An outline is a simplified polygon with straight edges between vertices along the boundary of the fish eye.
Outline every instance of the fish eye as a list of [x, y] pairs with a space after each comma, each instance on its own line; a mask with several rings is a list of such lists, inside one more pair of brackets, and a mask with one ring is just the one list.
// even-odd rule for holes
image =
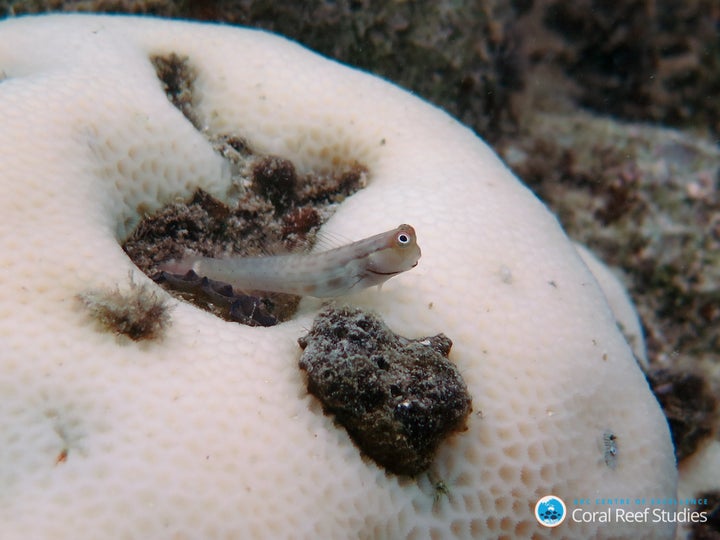
[[403, 246], [409, 245], [411, 242], [411, 238], [409, 234], [402, 232], [398, 234], [396, 238], [398, 245]]

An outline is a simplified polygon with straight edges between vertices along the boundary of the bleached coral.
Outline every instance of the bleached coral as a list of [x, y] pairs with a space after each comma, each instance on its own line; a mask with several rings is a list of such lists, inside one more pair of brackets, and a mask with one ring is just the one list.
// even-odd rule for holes
[[[471, 132], [420, 100], [383, 81], [330, 62], [274, 35], [228, 27], [120, 17], [48, 16], [0, 23], [0, 162], [0, 250], [2, 257], [0, 312], [0, 521], [5, 538], [206, 538], [229, 537], [315, 538], [644, 537], [672, 537], [673, 524], [636, 525], [565, 522], [558, 530], [543, 529], [531, 515], [536, 499], [551, 492], [564, 498], [674, 496], [676, 473], [667, 425], [593, 277], [548, 211]], [[442, 445], [429, 472], [414, 479], [390, 475], [363, 457], [308, 393], [298, 363], [297, 338], [309, 328], [320, 303], [306, 299], [295, 319], [268, 329], [230, 324], [185, 303], [176, 303], [162, 340], [123, 341], [91, 324], [76, 297], [90, 290], [129, 290], [128, 271], [134, 268], [118, 244], [144, 214], [200, 188], [224, 198], [231, 182], [228, 168], [204, 135], [229, 134], [244, 138], [255, 151], [291, 159], [302, 173], [357, 162], [368, 168], [368, 187], [344, 201], [325, 229], [355, 239], [409, 222], [415, 227], [424, 254], [419, 266], [376, 291], [363, 292], [345, 301], [374, 310], [398, 333], [410, 337], [446, 333], [454, 343], [450, 356], [466, 380], [475, 407], [466, 430]], [[168, 101], [149, 58], [174, 54], [185, 57], [196, 74], [193, 109], [201, 133]], [[607, 433], [615, 435], [614, 467], [607, 465]]]

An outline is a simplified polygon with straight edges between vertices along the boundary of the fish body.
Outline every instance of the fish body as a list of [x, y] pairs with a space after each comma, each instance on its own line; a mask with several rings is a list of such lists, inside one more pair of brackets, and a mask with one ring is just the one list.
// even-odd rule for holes
[[413, 226], [403, 224], [394, 229], [325, 252], [253, 257], [232, 257], [220, 259], [204, 257], [192, 257], [164, 265], [160, 269], [175, 273], [184, 273], [191, 269], [200, 276], [228, 283], [237, 291], [258, 291], [283, 293], [324, 298], [345, 295], [375, 285], [379, 285], [394, 276], [416, 266], [421, 255]]

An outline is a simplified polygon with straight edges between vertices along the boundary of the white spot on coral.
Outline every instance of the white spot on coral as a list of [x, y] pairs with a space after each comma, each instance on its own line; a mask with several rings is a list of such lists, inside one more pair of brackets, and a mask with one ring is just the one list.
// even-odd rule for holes
[[500, 267], [499, 274], [502, 282], [506, 284], [511, 284], [513, 280], [513, 277], [512, 272], [509, 267], [503, 265]]

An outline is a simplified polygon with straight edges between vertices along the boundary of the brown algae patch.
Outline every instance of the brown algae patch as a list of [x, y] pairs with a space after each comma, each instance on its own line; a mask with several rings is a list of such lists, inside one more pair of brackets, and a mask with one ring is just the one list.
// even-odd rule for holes
[[320, 400], [326, 413], [334, 415], [336, 421], [343, 426], [362, 452], [390, 472], [399, 475], [417, 475], [429, 467], [441, 442], [452, 433], [466, 429], [466, 420], [471, 411], [471, 398], [458, 368], [447, 358], [453, 342], [443, 334], [419, 339], [408, 339], [395, 334], [377, 317], [358, 309], [328, 307], [317, 316], [310, 331], [298, 341], [303, 351], [299, 366], [307, 375], [308, 391]]
[[91, 318], [95, 320], [99, 329], [127, 338], [134, 341], [157, 340], [161, 339], [170, 321], [169, 312], [171, 308], [165, 300], [161, 298], [145, 283], [139, 285], [131, 279], [128, 291], [112, 290], [95, 290], [83, 292], [77, 296], [87, 310]]
[[149, 58], [168, 98], [174, 106], [180, 110], [183, 114], [196, 128], [200, 130], [200, 121], [194, 113], [193, 92], [193, 85], [197, 75], [196, 71], [189, 61], [188, 57], [171, 53], [165, 56], [155, 55]]

